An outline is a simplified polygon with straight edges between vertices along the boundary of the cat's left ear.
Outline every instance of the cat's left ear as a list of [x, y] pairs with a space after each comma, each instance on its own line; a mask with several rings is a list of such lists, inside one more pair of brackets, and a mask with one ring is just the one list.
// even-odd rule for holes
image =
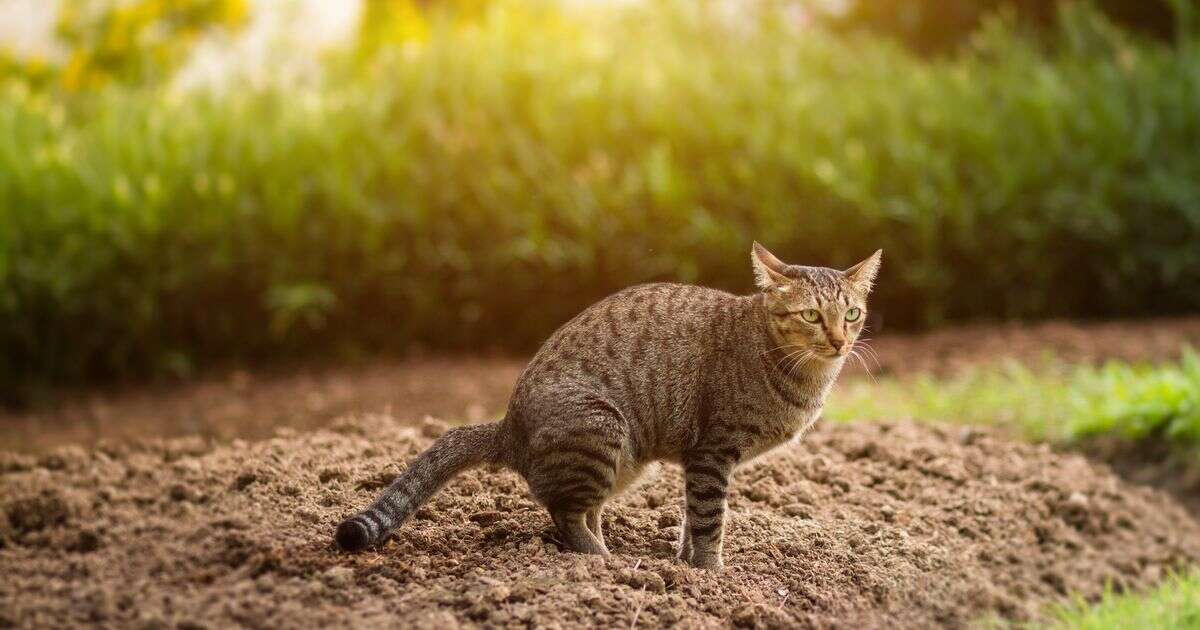
[[787, 266], [755, 240], [752, 247], [752, 264], [756, 278], [756, 283], [761, 290], [768, 291], [776, 287], [784, 285], [789, 281], [785, 274]]
[[881, 262], [882, 250], [878, 249], [871, 256], [859, 263], [842, 272], [850, 282], [864, 294], [870, 292], [879, 268]]

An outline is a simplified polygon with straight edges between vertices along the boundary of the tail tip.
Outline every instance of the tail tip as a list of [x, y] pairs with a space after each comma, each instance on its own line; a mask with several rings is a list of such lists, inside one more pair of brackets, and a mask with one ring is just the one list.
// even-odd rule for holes
[[370, 535], [365, 525], [353, 519], [347, 519], [339, 524], [335, 533], [335, 542], [342, 551], [349, 552], [357, 552], [361, 551], [370, 545]]

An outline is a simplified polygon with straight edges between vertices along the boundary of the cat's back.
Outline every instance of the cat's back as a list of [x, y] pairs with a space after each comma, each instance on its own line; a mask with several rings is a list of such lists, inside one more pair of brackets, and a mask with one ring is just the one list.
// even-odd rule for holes
[[589, 307], [557, 330], [545, 343], [531, 362], [522, 379], [543, 376], [557, 380], [570, 377], [590, 378], [608, 384], [623, 370], [653, 370], [658, 372], [703, 359], [723, 338], [731, 320], [739, 316], [743, 298], [711, 288], [673, 283], [652, 283], [633, 286], [608, 296]]
[[700, 286], [671, 283], [652, 283], [633, 286], [613, 294], [590, 306], [558, 330], [547, 342], [547, 348], [559, 342], [557, 347], [576, 352], [592, 347], [616, 349], [627, 346], [648, 349], [646, 343], [667, 342], [674, 346], [680, 344], [699, 344], [710, 338], [711, 328], [735, 314], [739, 298], [726, 292]]

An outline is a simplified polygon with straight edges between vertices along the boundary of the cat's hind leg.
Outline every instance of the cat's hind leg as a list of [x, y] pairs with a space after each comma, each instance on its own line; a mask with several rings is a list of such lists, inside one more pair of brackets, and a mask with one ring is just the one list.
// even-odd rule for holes
[[586, 512], [586, 524], [589, 530], [599, 542], [601, 546], [606, 548], [606, 546], [602, 530], [602, 522], [603, 504], [599, 504]]
[[576, 552], [591, 554], [608, 555], [607, 549], [602, 541], [597, 538], [587, 526], [587, 512], [576, 512], [558, 511], [550, 514], [560, 534], [564, 538], [563, 542]]
[[562, 419], [544, 424], [530, 439], [528, 462], [525, 475], [534, 496], [547, 507], [566, 544], [576, 551], [587, 553], [608, 553], [600, 529], [600, 511], [603, 504], [618, 488], [623, 475], [630, 467], [624, 449], [625, 439], [623, 422], [613, 413], [598, 412], [593, 408], [590, 413], [566, 416]]

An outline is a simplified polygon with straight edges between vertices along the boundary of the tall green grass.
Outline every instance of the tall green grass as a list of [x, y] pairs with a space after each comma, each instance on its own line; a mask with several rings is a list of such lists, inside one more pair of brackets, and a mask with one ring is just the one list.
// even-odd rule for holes
[[960, 318], [1158, 314], [1200, 307], [1200, 48], [1134, 42], [1085, 11], [1067, 18], [1054, 53], [1046, 53], [997, 22], [978, 34], [970, 51], [954, 59], [927, 62], [879, 39], [835, 37], [789, 24], [786, 13], [729, 16], [683, 3], [564, 13], [537, 5], [497, 3], [477, 26], [436, 28], [431, 40], [390, 48], [364, 63], [333, 59], [325, 78], [312, 85], [245, 84], [205, 93], [111, 88], [74, 97], [38, 92], [13, 78], [0, 84], [0, 384], [11, 385], [164, 370], [184, 373], [200, 362], [367, 349], [528, 347], [593, 299], [631, 282], [670, 279], [748, 290], [748, 244], [755, 237], [792, 260], [843, 266], [882, 246], [886, 260], [874, 306], [891, 326], [925, 325]]

